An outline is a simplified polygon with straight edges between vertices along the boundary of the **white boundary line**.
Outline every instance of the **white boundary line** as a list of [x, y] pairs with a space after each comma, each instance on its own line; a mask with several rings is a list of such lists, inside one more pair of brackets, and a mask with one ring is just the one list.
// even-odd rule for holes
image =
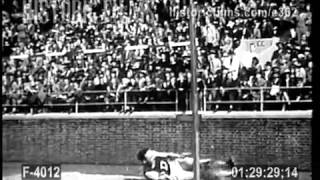
[[[191, 115], [191, 111], [187, 111], [186, 113], [178, 112], [164, 112], [159, 111], [155, 112], [141, 112], [125, 113], [127, 114], [115, 112], [97, 113], [53, 113], [29, 114], [6, 114], [2, 115], [3, 120], [17, 120], [17, 119], [21, 120], [28, 119], [32, 120], [41, 119], [107, 119], [120, 119], [124, 118], [129, 119], [146, 118], [144, 119], [172, 118], [176, 118], [177, 114], [183, 117], [185, 115]], [[262, 112], [256, 111], [238, 111], [228, 112], [224, 111], [212, 112], [198, 112], [202, 115], [202, 119], [210, 118], [227, 119], [242, 119], [265, 118], [271, 119], [274, 118], [278, 119], [299, 118], [312, 118], [312, 110], [307, 110], [305, 111], [266, 111]]]

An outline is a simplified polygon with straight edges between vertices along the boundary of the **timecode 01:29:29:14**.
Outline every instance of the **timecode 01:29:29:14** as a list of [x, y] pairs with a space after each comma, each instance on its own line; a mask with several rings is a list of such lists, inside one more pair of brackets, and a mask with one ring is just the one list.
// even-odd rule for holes
[[297, 166], [287, 165], [237, 165], [232, 168], [232, 172], [231, 177], [233, 180], [248, 179], [253, 179], [284, 180], [298, 180], [299, 175], [298, 168]]

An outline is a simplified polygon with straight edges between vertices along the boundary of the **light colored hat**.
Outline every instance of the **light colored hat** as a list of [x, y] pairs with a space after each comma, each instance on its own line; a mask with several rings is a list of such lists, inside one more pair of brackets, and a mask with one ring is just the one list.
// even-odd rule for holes
[[303, 54], [298, 54], [298, 58], [300, 59], [305, 58], [305, 55]]

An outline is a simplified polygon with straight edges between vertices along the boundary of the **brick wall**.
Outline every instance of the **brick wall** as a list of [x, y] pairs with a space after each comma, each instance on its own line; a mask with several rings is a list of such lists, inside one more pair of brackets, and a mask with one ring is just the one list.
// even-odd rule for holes
[[[135, 154], [140, 148], [150, 147], [160, 151], [191, 152], [192, 146], [192, 122], [188, 118], [162, 117], [157, 118], [126, 116], [115, 118], [105, 116], [101, 118], [34, 118], [4, 118], [3, 123], [2, 149], [3, 161], [34, 162], [75, 163], [124, 164], [136, 164]], [[298, 164], [301, 169], [311, 170], [311, 118], [283, 118], [279, 119], [261, 118], [216, 118], [210, 117], [203, 117], [200, 126], [200, 147], [201, 157], [208, 157], [222, 159], [233, 156], [238, 163], [251, 164]]]

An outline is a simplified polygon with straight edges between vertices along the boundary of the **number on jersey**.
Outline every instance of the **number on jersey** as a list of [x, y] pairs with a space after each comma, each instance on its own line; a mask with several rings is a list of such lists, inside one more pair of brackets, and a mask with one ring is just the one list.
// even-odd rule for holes
[[170, 167], [168, 162], [166, 158], [160, 157], [156, 157], [155, 160], [155, 166], [154, 170], [159, 171], [157, 172], [164, 173], [170, 175]]

